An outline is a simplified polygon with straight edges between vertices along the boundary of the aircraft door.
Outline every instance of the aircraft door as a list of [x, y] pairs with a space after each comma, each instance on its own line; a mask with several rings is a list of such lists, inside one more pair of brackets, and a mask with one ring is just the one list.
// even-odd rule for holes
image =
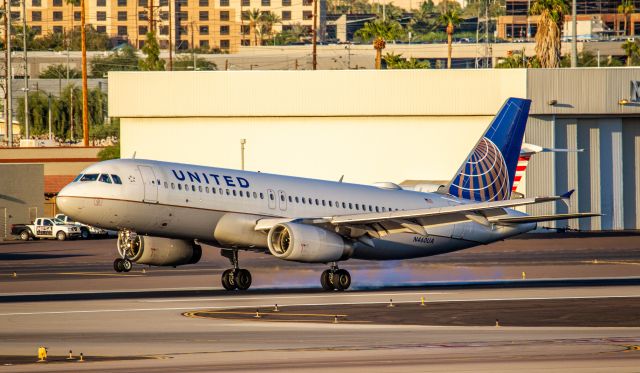
[[144, 186], [144, 197], [143, 201], [146, 202], [157, 203], [158, 193], [158, 189], [157, 180], [154, 173], [153, 169], [149, 166], [145, 166], [139, 165], [138, 168], [141, 174]]
[[287, 197], [285, 192], [281, 190], [279, 190], [278, 193], [278, 201], [280, 210], [285, 211], [287, 208]]
[[270, 190], [267, 190], [268, 201], [268, 205], [270, 209], [275, 209], [276, 207], [276, 196], [273, 190], [269, 189]]

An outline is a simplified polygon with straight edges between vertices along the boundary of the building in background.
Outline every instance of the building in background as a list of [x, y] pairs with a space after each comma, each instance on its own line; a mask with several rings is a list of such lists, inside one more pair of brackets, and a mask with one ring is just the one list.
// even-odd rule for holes
[[[311, 30], [313, 15], [313, 0], [172, 0], [171, 4], [166, 0], [86, 0], [86, 25], [108, 35], [114, 46], [125, 43], [141, 49], [144, 44], [145, 36], [152, 26], [155, 31], [162, 49], [168, 49], [170, 37], [175, 49], [180, 50], [199, 48], [206, 50], [219, 50], [233, 53], [237, 51], [241, 45], [253, 45], [271, 37], [273, 32], [278, 32], [298, 26]], [[63, 0], [26, 0], [27, 25], [38, 35], [44, 35], [48, 33], [63, 33], [74, 30], [79, 32], [81, 12], [78, 0], [74, 3]], [[272, 12], [282, 20], [274, 24], [272, 30], [263, 32], [258, 28], [258, 36], [249, 15], [254, 10], [261, 12]], [[20, 1], [12, 0], [12, 20], [18, 24], [22, 21], [22, 7]], [[324, 22], [326, 4], [325, 0], [319, 0], [319, 22]], [[153, 27], [150, 21], [151, 10], [153, 14]]]
[[[622, 3], [617, 0], [577, 0], [577, 20], [580, 26], [578, 33], [578, 40], [604, 39], [628, 35], [632, 36], [640, 32], [640, 14], [636, 13], [630, 14], [626, 33], [624, 29], [625, 21], [625, 15], [618, 12], [618, 6]], [[534, 37], [537, 29], [538, 16], [528, 16], [530, 7], [534, 0], [506, 0], [505, 15], [498, 17], [497, 37], [510, 40], [521, 40]], [[570, 28], [567, 23], [571, 20], [571, 11], [565, 17], [565, 26], [562, 33], [565, 37], [570, 36]], [[640, 1], [633, 0], [636, 11], [640, 8]], [[569, 10], [572, 5], [569, 1]]]
[[44, 193], [43, 164], [0, 164], [0, 205], [0, 241], [6, 238], [11, 234], [11, 224], [27, 224], [32, 222], [37, 217], [42, 215], [44, 208]]

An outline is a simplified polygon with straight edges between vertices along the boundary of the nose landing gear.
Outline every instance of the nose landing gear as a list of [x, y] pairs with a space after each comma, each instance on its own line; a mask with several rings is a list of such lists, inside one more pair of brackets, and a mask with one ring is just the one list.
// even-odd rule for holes
[[342, 291], [346, 290], [350, 287], [351, 283], [351, 277], [349, 272], [343, 269], [338, 269], [337, 263], [333, 262], [330, 269], [328, 269], [322, 272], [320, 280], [322, 288], [326, 291], [330, 291], [335, 290]]
[[132, 257], [129, 255], [134, 255], [133, 251], [134, 249], [134, 242], [136, 234], [133, 232], [126, 230], [118, 231], [117, 248], [120, 258], [116, 258], [113, 263], [113, 267], [116, 272], [128, 272], [132, 269], [133, 263], [127, 258]]
[[240, 290], [247, 290], [251, 286], [252, 278], [250, 271], [246, 269], [239, 268], [238, 254], [238, 250], [221, 250], [221, 255], [229, 259], [234, 268], [228, 269], [224, 271], [221, 277], [221, 282], [224, 289], [229, 291], [237, 289]]

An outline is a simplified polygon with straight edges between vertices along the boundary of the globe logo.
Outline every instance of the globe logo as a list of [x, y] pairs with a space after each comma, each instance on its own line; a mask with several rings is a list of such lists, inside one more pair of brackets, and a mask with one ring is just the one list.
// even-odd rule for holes
[[458, 197], [480, 201], [495, 201], [508, 199], [510, 194], [509, 181], [509, 173], [504, 159], [501, 152], [495, 144], [484, 136], [479, 142], [459, 174], [451, 185], [450, 192]]

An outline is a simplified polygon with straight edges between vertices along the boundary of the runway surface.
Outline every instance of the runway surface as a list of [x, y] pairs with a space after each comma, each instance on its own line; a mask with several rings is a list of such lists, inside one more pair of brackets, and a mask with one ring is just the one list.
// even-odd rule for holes
[[[258, 253], [241, 254], [241, 266], [252, 269], [255, 287], [247, 292], [221, 292], [218, 275], [229, 264], [212, 249], [206, 252], [202, 263], [192, 267], [162, 269], [137, 267], [126, 275], [109, 271], [115, 250], [113, 240], [60, 242], [0, 243], [0, 310], [0, 372], [65, 371], [169, 371], [192, 372], [228, 371], [247, 372], [315, 371], [422, 372], [466, 371], [481, 372], [603, 372], [638, 372], [640, 361], [640, 330], [638, 311], [640, 303], [640, 241], [636, 235], [590, 236], [542, 236], [509, 241], [457, 253], [412, 261], [385, 263], [349, 261], [342, 266], [352, 272], [355, 288], [346, 292], [323, 293], [318, 288], [318, 277], [324, 266], [282, 262]], [[315, 314], [316, 320], [301, 315], [273, 323], [268, 319], [276, 303], [283, 314]], [[58, 362], [35, 363], [37, 347], [43, 345]], [[489, 287], [472, 285], [479, 281], [533, 284], [528, 287]], [[241, 317], [194, 318], [200, 312], [248, 313]], [[135, 297], [109, 297], [90, 295], [122, 292], [136, 290]], [[615, 278], [614, 282], [600, 281], [596, 287], [581, 282], [594, 278]], [[70, 293], [90, 294], [74, 300]], [[252, 317], [256, 308], [265, 317]], [[76, 360], [65, 359], [71, 349]], [[545, 287], [543, 278], [556, 283]], [[579, 280], [562, 284], [567, 277]], [[76, 361], [82, 351], [85, 362]], [[453, 282], [468, 283], [450, 287]], [[27, 294], [32, 298], [15, 298]], [[391, 298], [395, 307], [388, 307]]]

